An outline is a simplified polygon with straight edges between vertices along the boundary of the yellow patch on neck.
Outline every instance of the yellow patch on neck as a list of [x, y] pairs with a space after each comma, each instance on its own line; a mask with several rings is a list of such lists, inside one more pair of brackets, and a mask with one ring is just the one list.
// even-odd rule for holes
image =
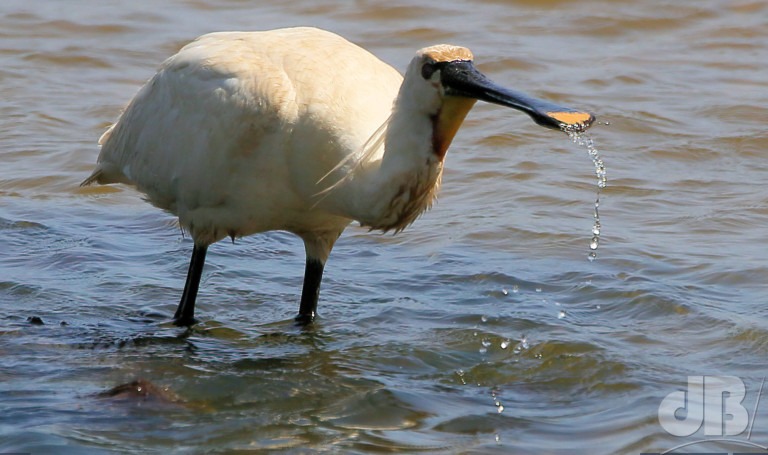
[[432, 139], [434, 152], [438, 157], [442, 161], [455, 135], [466, 116], [477, 100], [471, 98], [453, 97], [446, 97], [444, 101], [443, 105], [438, 113], [433, 119], [433, 132]]

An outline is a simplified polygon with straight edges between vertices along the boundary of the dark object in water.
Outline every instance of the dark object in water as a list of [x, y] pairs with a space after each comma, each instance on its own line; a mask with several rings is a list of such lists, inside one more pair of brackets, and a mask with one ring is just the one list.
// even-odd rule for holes
[[96, 395], [100, 398], [107, 398], [120, 401], [153, 402], [158, 403], [177, 404], [183, 401], [166, 387], [159, 387], [143, 379], [138, 379], [128, 383], [119, 385]]
[[38, 316], [31, 316], [27, 318], [27, 322], [33, 325], [44, 325], [44, 323], [42, 319]]

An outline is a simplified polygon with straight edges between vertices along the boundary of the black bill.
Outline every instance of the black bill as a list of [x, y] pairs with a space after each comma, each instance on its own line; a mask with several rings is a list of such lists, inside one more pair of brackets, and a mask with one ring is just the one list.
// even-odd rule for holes
[[467, 97], [472, 98], [517, 109], [526, 113], [539, 125], [549, 128], [563, 130], [582, 131], [587, 129], [594, 122], [595, 117], [590, 113], [557, 105], [547, 101], [531, 97], [525, 94], [507, 89], [496, 84], [476, 69], [471, 61], [452, 61], [443, 64], [441, 70], [441, 81], [446, 90], [447, 95]]

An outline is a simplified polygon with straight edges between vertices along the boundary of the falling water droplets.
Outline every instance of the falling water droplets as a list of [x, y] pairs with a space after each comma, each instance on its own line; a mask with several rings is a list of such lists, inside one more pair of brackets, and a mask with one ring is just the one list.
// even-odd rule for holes
[[465, 372], [463, 369], [459, 369], [455, 371], [457, 372], [456, 373], [459, 378], [460, 382], [464, 385], [466, 385], [467, 384], [465, 378]]
[[491, 393], [491, 397], [493, 401], [494, 405], [497, 409], [497, 413], [501, 414], [504, 410], [504, 407], [497, 395], [497, 394], [496, 390]]
[[479, 349], [479, 353], [484, 354], [488, 352], [488, 348], [491, 346], [492, 342], [487, 338], [483, 338], [481, 341], [481, 346]]
[[593, 162], [597, 179], [597, 185], [593, 216], [594, 222], [592, 229], [592, 236], [589, 245], [588, 259], [593, 262], [597, 257], [597, 251], [599, 244], [601, 229], [599, 213], [600, 198], [601, 190], [607, 186], [607, 174], [605, 165], [597, 150], [591, 137], [585, 131], [584, 126], [570, 126], [564, 125], [560, 127], [571, 139], [574, 143], [585, 148]]
[[512, 351], [516, 354], [520, 354], [523, 351], [528, 349], [529, 348], [529, 344], [526, 335], [522, 335], [522, 336], [519, 340], [519, 342]]

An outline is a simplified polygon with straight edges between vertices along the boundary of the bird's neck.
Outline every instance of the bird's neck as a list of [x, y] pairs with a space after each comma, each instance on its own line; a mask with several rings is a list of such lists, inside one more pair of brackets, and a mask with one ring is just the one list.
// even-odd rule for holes
[[383, 141], [369, 140], [368, 145], [375, 144], [379, 149], [364, 151], [362, 160], [343, 183], [346, 188], [338, 193], [343, 213], [347, 218], [352, 218], [373, 229], [400, 231], [412, 223], [422, 213], [430, 207], [437, 194], [440, 185], [445, 155], [452, 140], [468, 112], [475, 103], [474, 99], [455, 97], [435, 98], [427, 102], [414, 95], [417, 91], [406, 78], [394, 105], [384, 133]]
[[364, 226], [374, 229], [400, 231], [412, 223], [422, 213], [430, 207], [438, 191], [443, 168], [444, 151], [437, 153], [435, 147], [435, 120], [432, 116], [424, 114], [420, 115], [409, 110], [407, 105], [396, 105], [386, 129], [383, 143], [384, 151], [379, 160], [363, 163], [357, 175], [347, 183], [348, 187], [344, 192], [352, 198], [347, 206], [350, 210], [350, 215]]

